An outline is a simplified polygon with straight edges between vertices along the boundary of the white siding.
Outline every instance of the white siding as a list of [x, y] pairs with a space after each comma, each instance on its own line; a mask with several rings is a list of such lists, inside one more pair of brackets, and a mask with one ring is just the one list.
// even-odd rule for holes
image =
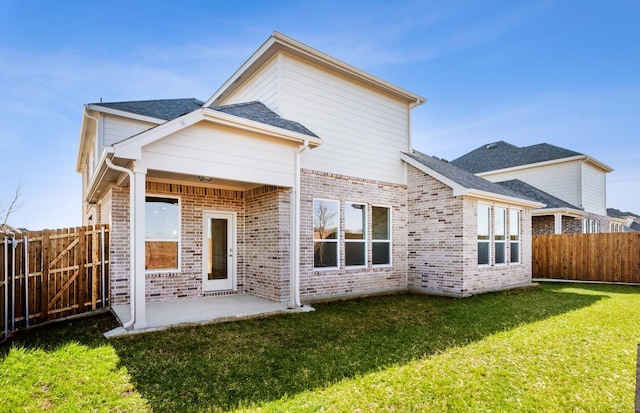
[[273, 138], [269, 138], [253, 133], [238, 131], [232, 128], [201, 124], [197, 124], [143, 147], [143, 163], [150, 169], [197, 175], [248, 182], [289, 187], [293, 187], [295, 180], [295, 153], [299, 145]]
[[269, 61], [255, 74], [250, 78], [244, 82], [243, 86], [238, 89], [230, 98], [225, 101], [225, 104], [246, 102], [253, 101], [260, 101], [276, 113], [280, 113], [279, 102], [279, 81], [279, 72], [278, 57], [276, 56]]
[[482, 177], [493, 182], [497, 182], [515, 179], [519, 179], [535, 187], [567, 202], [575, 206], [580, 207], [582, 203], [580, 197], [580, 161], [567, 162], [536, 167], [507, 172], [484, 175]]
[[372, 90], [367, 87], [287, 55], [284, 60], [282, 108], [281, 116], [299, 122], [319, 136], [324, 141], [321, 146], [303, 154], [301, 167], [314, 170], [395, 183], [406, 183], [405, 165], [400, 161], [399, 152], [409, 150], [408, 108], [407, 104]]
[[393, 183], [406, 184], [406, 166], [400, 161], [399, 152], [409, 150], [409, 107], [407, 103], [378, 92], [366, 86], [290, 55], [279, 54], [247, 81], [246, 85], [225, 99], [225, 104], [259, 100], [283, 118], [299, 122], [324, 140], [322, 146], [303, 153], [301, 159], [302, 168]]
[[582, 189], [583, 207], [588, 212], [601, 215], [606, 215], [606, 176], [604, 171], [587, 163], [582, 163]]
[[[102, 141], [105, 146], [111, 146], [115, 143], [119, 142], [132, 136], [156, 126], [156, 124], [109, 115], [103, 115], [102, 127], [103, 137]], [[101, 151], [102, 147], [100, 147], [99, 154]]]

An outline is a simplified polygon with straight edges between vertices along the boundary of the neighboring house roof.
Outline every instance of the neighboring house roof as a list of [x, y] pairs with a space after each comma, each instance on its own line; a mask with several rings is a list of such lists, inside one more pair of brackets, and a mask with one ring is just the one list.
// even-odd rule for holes
[[90, 104], [92, 107], [99, 106], [150, 117], [167, 121], [171, 120], [202, 107], [204, 102], [194, 98], [183, 98], [181, 99], [170, 99], [152, 100], [134, 101], [112, 102], [103, 102]]
[[611, 217], [620, 218], [633, 217], [637, 219], [640, 218], [640, 215], [630, 212], [625, 212], [618, 210], [620, 209], [612, 208], [607, 208], [607, 215]]
[[515, 146], [504, 141], [500, 141], [484, 145], [452, 161], [451, 164], [476, 174], [521, 166], [575, 157], [582, 157], [590, 160], [609, 172], [613, 169], [602, 163], [581, 153], [568, 149], [545, 143], [522, 147]]
[[530, 199], [533, 199], [545, 204], [544, 209], [574, 209], [582, 212], [583, 208], [575, 206], [537, 188], [518, 179], [508, 180], [509, 181], [496, 182], [496, 184], [521, 194]]
[[640, 223], [636, 222], [632, 222], [630, 226], [629, 227], [625, 227], [625, 231], [627, 231], [640, 232]]
[[209, 106], [210, 109], [236, 116], [274, 126], [284, 129], [300, 133], [314, 137], [319, 137], [300, 123], [282, 118], [263, 104], [263, 103], [256, 101], [251, 102], [241, 103], [219, 106]]
[[457, 167], [447, 162], [414, 150], [410, 153], [402, 153], [404, 160], [454, 189], [454, 195], [469, 195], [492, 194], [500, 198], [504, 197], [514, 200], [518, 200], [522, 201], [530, 206], [539, 208], [544, 205], [535, 200], [504, 186], [498, 185]]

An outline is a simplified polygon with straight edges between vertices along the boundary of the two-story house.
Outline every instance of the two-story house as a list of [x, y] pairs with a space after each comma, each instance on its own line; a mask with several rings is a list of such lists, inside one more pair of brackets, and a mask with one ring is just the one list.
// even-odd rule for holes
[[540, 203], [436, 159], [411, 150], [411, 111], [426, 99], [276, 32], [207, 100], [187, 99], [95, 103], [84, 106], [77, 169], [83, 176], [83, 219], [85, 224], [106, 223], [111, 225], [110, 286], [112, 304], [130, 303], [133, 329], [145, 329], [145, 302], [205, 296], [249, 294], [297, 307], [304, 301], [405, 290], [461, 296], [531, 284], [531, 209], [542, 207]]
[[612, 228], [611, 224], [615, 218], [607, 216], [606, 197], [606, 174], [613, 171], [611, 167], [590, 156], [557, 146], [545, 143], [522, 147], [500, 141], [484, 145], [450, 162], [478, 176], [506, 187], [545, 204], [545, 208], [540, 208], [532, 211], [532, 234], [589, 233], [607, 232]]

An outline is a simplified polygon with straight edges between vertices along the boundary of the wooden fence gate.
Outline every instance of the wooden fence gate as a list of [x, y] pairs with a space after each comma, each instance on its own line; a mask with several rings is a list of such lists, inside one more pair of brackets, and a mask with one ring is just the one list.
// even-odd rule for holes
[[533, 278], [566, 280], [640, 284], [640, 232], [576, 234], [548, 235], [536, 235], [532, 237], [532, 244]]
[[103, 308], [109, 305], [108, 287], [109, 241], [109, 227], [105, 225], [92, 226], [34, 232], [22, 234], [0, 234], [0, 319], [0, 325], [3, 339], [21, 327], [26, 327], [52, 320]]

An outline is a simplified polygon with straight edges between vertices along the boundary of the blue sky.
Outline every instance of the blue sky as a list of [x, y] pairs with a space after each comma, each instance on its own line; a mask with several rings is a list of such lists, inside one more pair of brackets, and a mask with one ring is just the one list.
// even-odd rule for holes
[[0, 0], [0, 149], [4, 165], [0, 188], [0, 197], [5, 203], [19, 182], [22, 186], [22, 208], [9, 219], [11, 224], [32, 229], [80, 226], [80, 175], [74, 172], [83, 104], [92, 102], [194, 97], [206, 100], [275, 30], [427, 98], [428, 102], [413, 111], [413, 147], [426, 153], [451, 160], [490, 141], [504, 140], [519, 146], [546, 142], [593, 156], [616, 170], [607, 177], [608, 206], [640, 213], [640, 1], [445, 1], [222, 1], [109, 1], [101, 2]]

